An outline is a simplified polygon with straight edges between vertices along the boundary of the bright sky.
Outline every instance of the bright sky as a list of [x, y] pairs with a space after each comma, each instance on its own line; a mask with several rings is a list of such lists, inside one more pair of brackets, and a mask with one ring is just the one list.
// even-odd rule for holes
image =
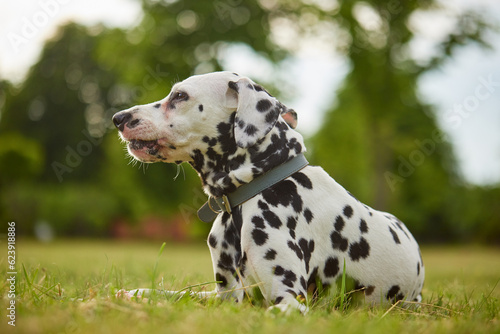
[[[438, 107], [438, 119], [441, 126], [449, 135], [460, 163], [460, 168], [469, 181], [480, 184], [500, 182], [500, 35], [495, 35], [490, 37], [494, 50], [488, 53], [474, 46], [469, 46], [460, 51], [458, 56], [448, 62], [440, 71], [427, 74], [420, 82], [420, 90], [423, 96]], [[0, 7], [0, 77], [16, 82], [22, 81], [29, 67], [35, 63], [45, 40], [53, 35], [59, 25], [71, 20], [86, 24], [104, 23], [109, 26], [130, 27], [138, 23], [141, 16], [140, 2], [133, 0], [25, 0], [21, 1], [3, 1]], [[342, 57], [332, 57], [311, 46], [287, 65], [284, 77], [292, 79], [297, 85], [295, 98], [284, 102], [299, 113], [299, 131], [307, 135], [311, 134], [320, 126], [325, 109], [335, 97], [333, 93], [349, 69]], [[245, 50], [235, 48], [229, 52], [225, 63], [226, 69], [250, 76], [258, 80], [266, 75], [265, 64]], [[446, 17], [429, 17], [424, 15], [415, 22], [422, 26], [423, 38], [416, 41], [413, 51], [423, 56], [431, 50], [425, 40], [439, 39], [439, 34], [448, 28], [450, 23]], [[482, 8], [481, 12], [489, 13], [498, 23], [500, 19], [500, 2], [496, 0], [454, 0], [444, 2], [454, 10], [459, 11], [464, 7]], [[242, 52], [249, 57], [241, 57]], [[21, 35], [22, 39], [14, 38]]]

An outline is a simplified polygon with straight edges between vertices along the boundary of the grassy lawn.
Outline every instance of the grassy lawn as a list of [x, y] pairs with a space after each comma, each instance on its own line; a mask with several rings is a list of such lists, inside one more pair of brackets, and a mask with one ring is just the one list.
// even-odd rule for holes
[[[344, 310], [332, 307], [333, 303], [326, 300], [320, 300], [305, 317], [299, 314], [287, 316], [265, 313], [265, 307], [247, 302], [240, 305], [211, 299], [202, 301], [185, 298], [175, 301], [159, 297], [141, 301], [128, 301], [114, 298], [114, 294], [118, 288], [152, 287], [162, 285], [167, 289], [180, 289], [190, 285], [213, 281], [209, 251], [205, 245], [167, 245], [159, 257], [161, 242], [128, 242], [68, 240], [44, 244], [33, 241], [17, 240], [16, 328], [9, 326], [5, 313], [10, 301], [7, 297], [9, 286], [4, 279], [2, 289], [0, 332], [39, 333], [278, 333], [400, 333], [500, 333], [500, 283], [500, 249], [476, 247], [424, 247], [422, 251], [426, 270], [426, 280], [423, 303], [419, 309], [413, 310], [386, 307], [370, 308], [362, 306], [350, 307]], [[1, 274], [6, 277], [7, 259], [3, 252]]]

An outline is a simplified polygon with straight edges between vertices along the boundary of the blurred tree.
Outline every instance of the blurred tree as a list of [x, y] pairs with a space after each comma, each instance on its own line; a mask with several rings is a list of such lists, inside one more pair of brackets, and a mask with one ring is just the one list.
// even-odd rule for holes
[[464, 192], [450, 145], [437, 126], [432, 107], [423, 102], [418, 94], [417, 87], [418, 78], [422, 73], [434, 69], [453, 55], [456, 48], [470, 42], [485, 44], [483, 35], [488, 29], [482, 18], [469, 12], [455, 18], [456, 25], [436, 48], [437, 54], [425, 61], [414, 59], [410, 51], [416, 32], [411, 19], [425, 11], [430, 12], [440, 9], [435, 1], [372, 1], [345, 1], [340, 3], [331, 17], [337, 23], [337, 28], [346, 39], [338, 44], [350, 60], [351, 70], [338, 94], [336, 105], [327, 114], [322, 128], [312, 139], [313, 154], [312, 161], [319, 162], [336, 178], [362, 200], [371, 204], [377, 209], [388, 210], [398, 215], [419, 237], [436, 240], [463, 237], [456, 228], [457, 221], [451, 220], [454, 203]]
[[0, 131], [18, 131], [26, 138], [33, 140], [44, 147], [45, 163], [40, 181], [61, 182], [67, 179], [80, 180], [92, 180], [103, 156], [99, 143], [106, 130], [102, 122], [107, 106], [105, 100], [107, 91], [114, 80], [112, 75], [102, 70], [91, 55], [96, 42], [95, 37], [91, 36], [87, 28], [74, 24], [70, 24], [59, 30], [57, 35], [45, 45], [38, 63], [32, 67], [25, 81], [20, 88], [11, 87], [8, 92], [0, 124]]

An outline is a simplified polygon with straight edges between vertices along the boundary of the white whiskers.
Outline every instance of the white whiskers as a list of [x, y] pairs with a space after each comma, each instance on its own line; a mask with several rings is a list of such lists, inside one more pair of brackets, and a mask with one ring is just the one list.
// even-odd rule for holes
[[173, 177], [174, 182], [178, 177], [180, 174], [181, 169], [182, 171], [184, 182], [186, 179], [186, 177], [184, 168], [182, 164], [178, 164], [177, 167], [177, 172], [174, 178]]

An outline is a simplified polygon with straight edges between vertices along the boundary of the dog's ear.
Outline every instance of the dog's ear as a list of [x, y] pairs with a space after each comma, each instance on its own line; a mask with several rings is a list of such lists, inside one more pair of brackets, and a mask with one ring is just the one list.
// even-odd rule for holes
[[256, 84], [248, 78], [243, 77], [236, 81], [229, 81], [226, 96], [226, 105], [230, 108], [236, 109], [236, 116], [234, 122], [234, 134], [236, 142], [239, 147], [246, 148], [253, 146], [258, 140], [262, 138], [273, 128], [277, 121], [280, 114], [286, 114], [290, 112], [296, 113], [292, 110], [287, 108], [260, 86]]
[[296, 112], [292, 109], [286, 109], [285, 111], [281, 113], [281, 115], [287, 124], [293, 129], [295, 129], [297, 125], [298, 121], [298, 117]]

